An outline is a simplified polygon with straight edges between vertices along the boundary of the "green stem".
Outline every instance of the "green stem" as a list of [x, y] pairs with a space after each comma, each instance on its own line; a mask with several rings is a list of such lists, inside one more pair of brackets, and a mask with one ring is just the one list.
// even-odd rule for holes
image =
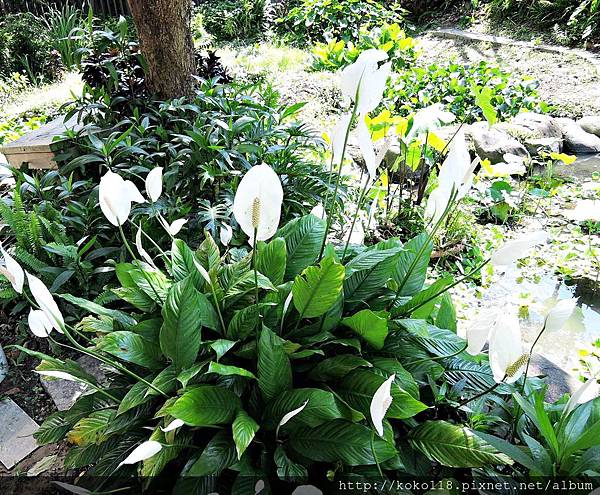
[[472, 401], [477, 399], [493, 391], [499, 386], [500, 386], [506, 377], [506, 374], [505, 376], [501, 382], [496, 383], [492, 386], [480, 393], [474, 396], [459, 403], [458, 407], [461, 407]]
[[521, 395], [524, 395], [525, 388], [526, 384], [527, 376], [530, 364], [534, 349], [539, 340], [544, 332], [546, 328], [546, 324], [544, 321], [544, 324], [540, 332], [539, 332], [530, 349], [528, 358], [524, 373], [523, 382], [521, 389]]
[[371, 440], [370, 438], [371, 449], [377, 468], [382, 479], [384, 478], [384, 476], [379, 462], [377, 456], [374, 444], [375, 434], [374, 430], [373, 432], [372, 430]]
[[351, 226], [345, 246], [343, 252], [341, 259], [341, 263], [343, 264], [345, 260], [346, 253], [350, 242], [351, 237], [358, 215], [360, 212], [364, 198], [366, 195], [366, 191], [370, 184], [370, 176], [365, 182], [365, 184], [362, 189], [358, 202], [356, 210], [352, 221]]

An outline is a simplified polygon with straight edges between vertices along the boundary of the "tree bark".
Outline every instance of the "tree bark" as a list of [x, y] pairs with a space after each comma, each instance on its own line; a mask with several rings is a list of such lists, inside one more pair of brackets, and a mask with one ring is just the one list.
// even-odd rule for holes
[[192, 0], [128, 0], [131, 13], [139, 35], [141, 51], [148, 64], [147, 79], [149, 90], [162, 98], [167, 99], [192, 95], [193, 91], [195, 68], [195, 61], [192, 36], [190, 27], [192, 10]]

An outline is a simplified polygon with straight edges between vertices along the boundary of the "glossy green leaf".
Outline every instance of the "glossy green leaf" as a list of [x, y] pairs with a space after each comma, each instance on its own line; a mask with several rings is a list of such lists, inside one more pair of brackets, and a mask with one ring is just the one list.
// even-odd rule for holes
[[231, 423], [241, 405], [239, 397], [229, 390], [222, 387], [210, 385], [201, 385], [184, 393], [169, 409], [169, 413], [176, 418], [180, 419], [191, 426], [206, 426]]

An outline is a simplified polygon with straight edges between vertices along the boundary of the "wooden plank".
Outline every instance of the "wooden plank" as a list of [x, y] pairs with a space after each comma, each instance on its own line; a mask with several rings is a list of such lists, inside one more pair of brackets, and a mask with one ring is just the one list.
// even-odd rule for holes
[[78, 123], [77, 118], [73, 117], [69, 121], [64, 122], [63, 117], [59, 117], [36, 130], [26, 134], [17, 140], [10, 143], [0, 148], [0, 152], [6, 155], [18, 153], [43, 152], [51, 152], [51, 144], [55, 142], [55, 138], [63, 133], [67, 129], [71, 129], [76, 131], [82, 128], [82, 124]]

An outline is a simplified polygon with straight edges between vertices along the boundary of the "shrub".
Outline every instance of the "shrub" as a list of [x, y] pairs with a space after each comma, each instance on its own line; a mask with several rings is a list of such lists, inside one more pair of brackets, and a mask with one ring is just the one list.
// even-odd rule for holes
[[534, 80], [519, 79], [496, 67], [492, 67], [483, 61], [474, 66], [462, 65], [452, 62], [442, 65], [433, 64], [426, 67], [414, 67], [400, 73], [394, 79], [387, 93], [387, 97], [396, 111], [403, 116], [417, 109], [441, 102], [460, 120], [465, 119], [467, 123], [480, 120], [483, 114], [476, 104], [473, 87], [485, 87], [491, 89], [491, 102], [497, 113], [499, 120], [505, 120], [519, 113], [522, 109], [545, 112], [549, 109], [539, 98], [536, 88], [538, 83]]
[[17, 72], [26, 73], [31, 82], [38, 82], [42, 79], [55, 79], [60, 71], [57, 61], [61, 58], [54, 52], [47, 28], [40, 19], [30, 13], [8, 14], [0, 19], [0, 75], [7, 77], [12, 73]]
[[303, 45], [313, 44], [319, 42], [328, 42], [334, 39], [340, 39], [348, 42], [359, 38], [360, 28], [364, 26], [369, 29], [386, 24], [402, 23], [404, 12], [395, 1], [385, 4], [372, 0], [349, 0], [345, 1], [333, 0], [304, 0], [300, 5], [290, 10], [286, 16], [279, 21], [279, 28], [283, 35], [290, 40]]
[[398, 24], [385, 25], [368, 30], [364, 25], [360, 30], [357, 42], [334, 39], [326, 43], [317, 43], [313, 50], [313, 69], [318, 70], [325, 70], [336, 71], [356, 61], [361, 52], [371, 49], [380, 49], [386, 52], [393, 63], [394, 70], [400, 70], [413, 65], [417, 57], [414, 39], [407, 36]]
[[208, 33], [218, 40], [225, 41], [239, 39], [253, 38], [260, 34], [263, 30], [265, 0], [241, 0], [237, 1], [227, 0], [204, 0], [198, 4], [198, 11], [204, 27]]

